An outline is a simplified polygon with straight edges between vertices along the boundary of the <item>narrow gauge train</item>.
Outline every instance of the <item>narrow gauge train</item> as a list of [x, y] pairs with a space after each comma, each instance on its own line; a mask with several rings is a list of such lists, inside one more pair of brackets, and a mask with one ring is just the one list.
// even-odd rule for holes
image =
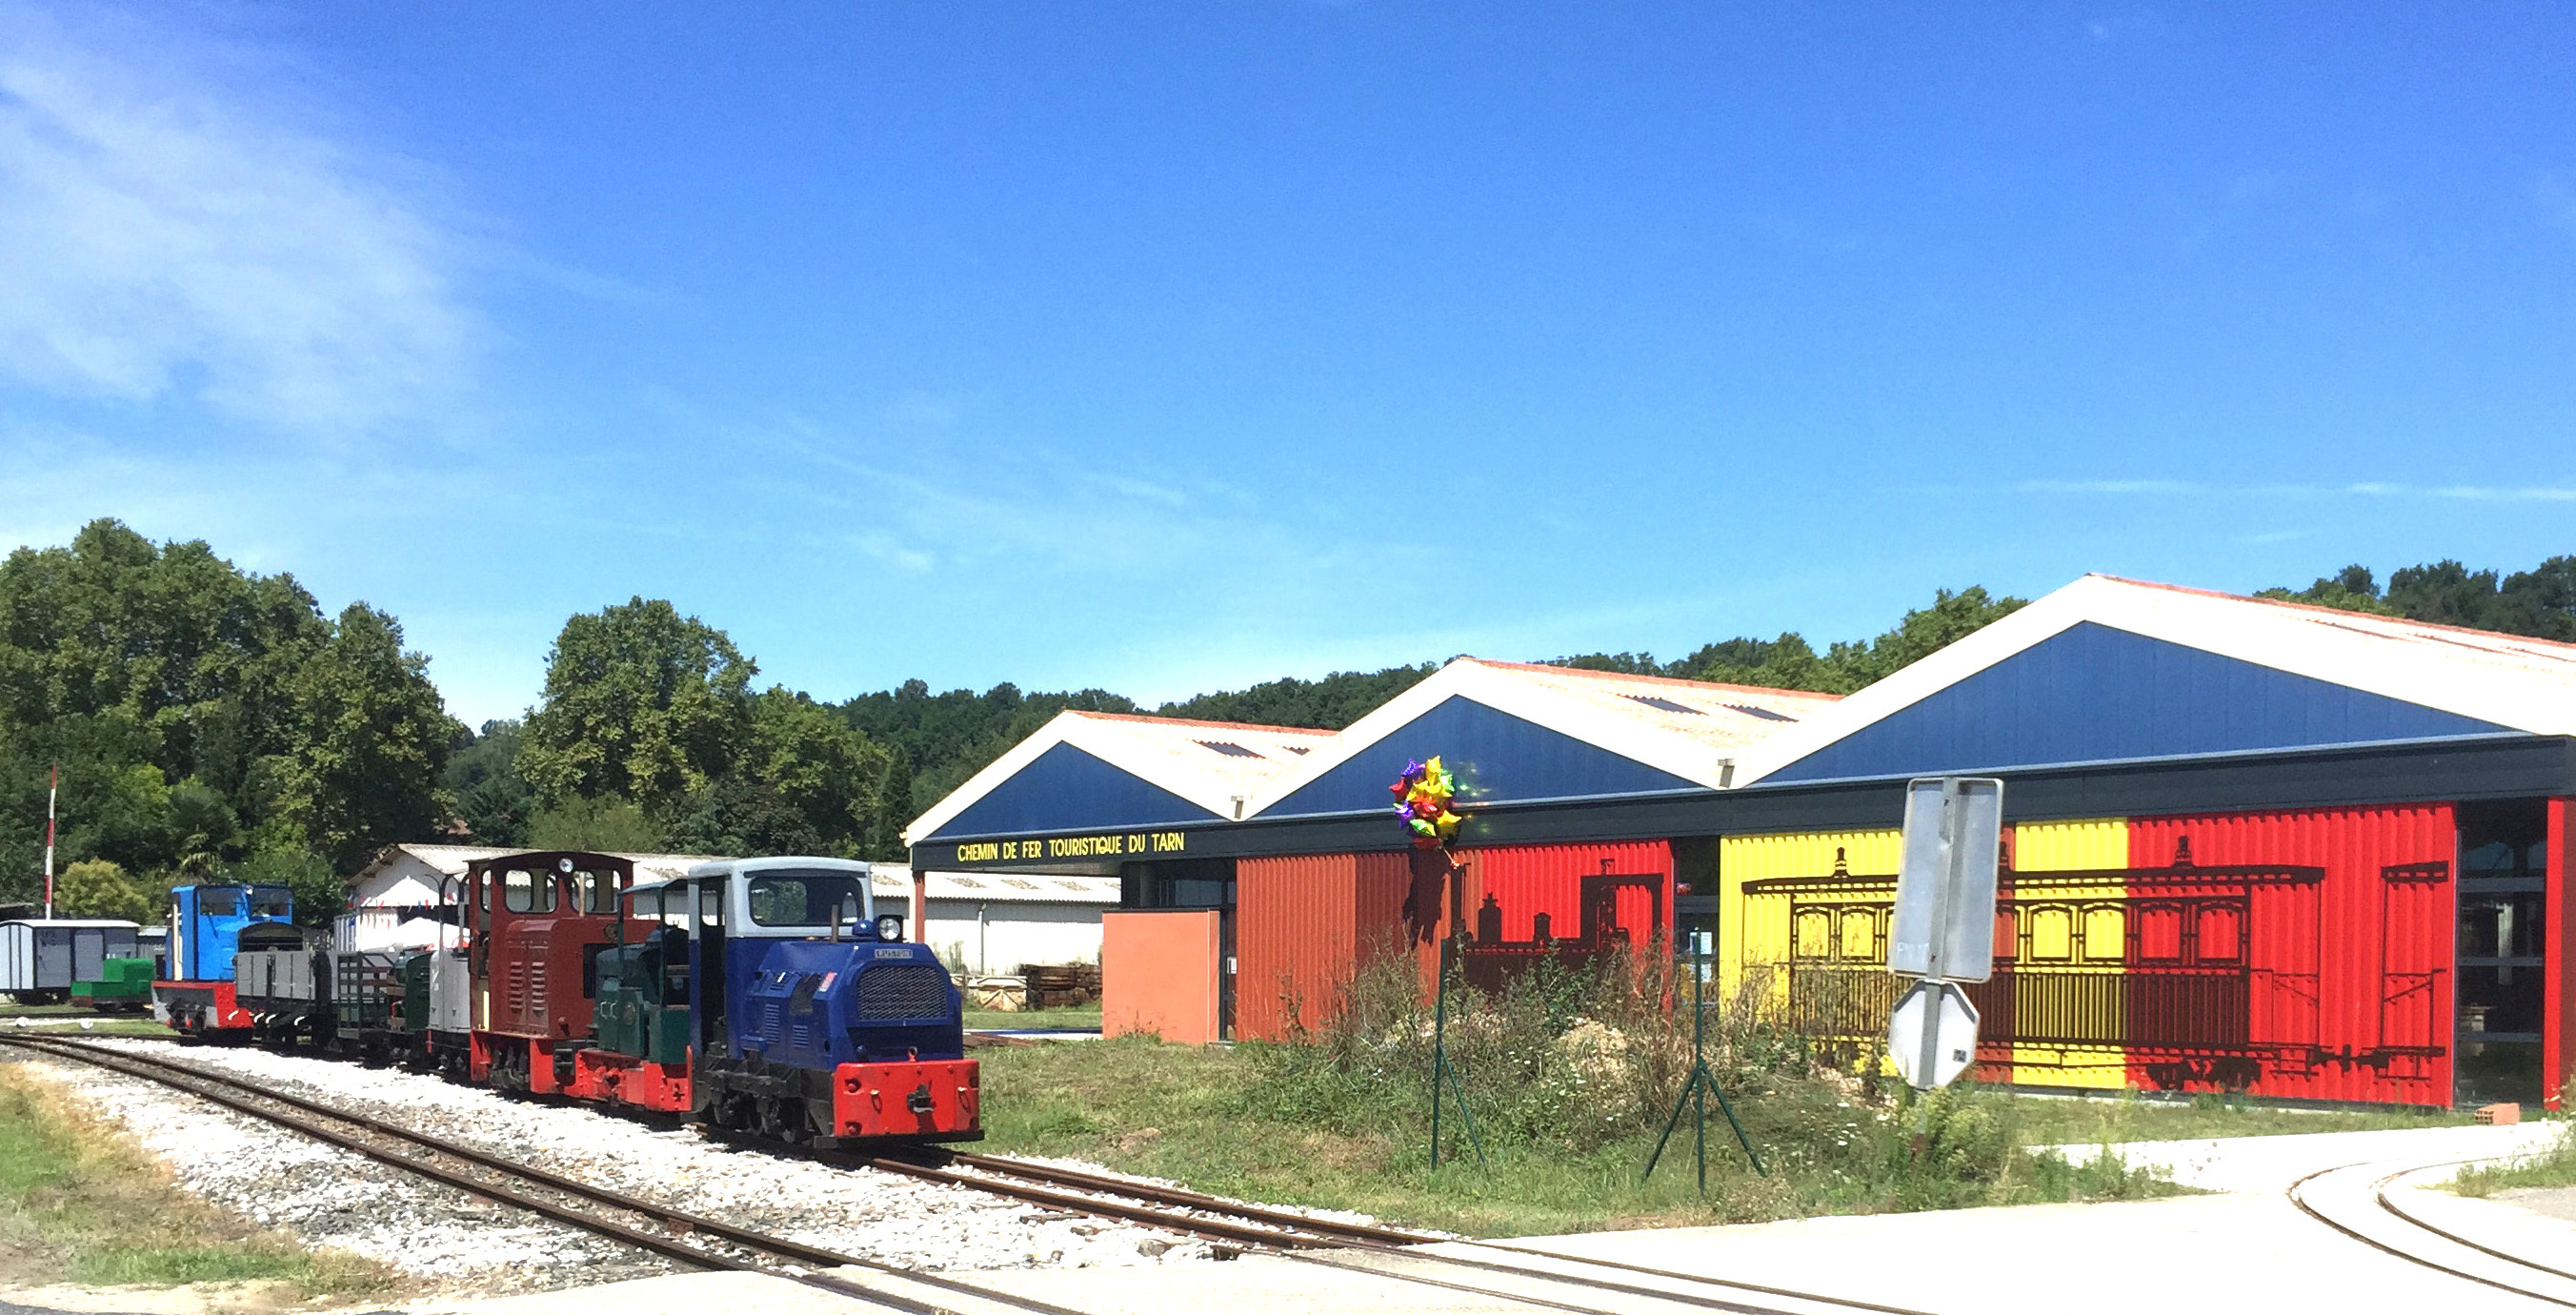
[[[823, 1149], [854, 1142], [938, 1142], [980, 1139], [978, 1065], [963, 1055], [962, 996], [928, 947], [904, 941], [901, 917], [876, 914], [866, 864], [825, 858], [783, 857], [702, 864], [675, 881], [638, 883], [628, 860], [602, 853], [528, 853], [481, 860], [443, 885], [438, 946], [390, 953], [268, 942], [237, 954], [228, 993], [237, 1010], [217, 1026], [176, 1007], [163, 1015], [182, 1031], [212, 1039], [308, 1044], [377, 1062], [394, 1061], [497, 1089], [664, 1113]], [[167, 984], [205, 992], [213, 983]]]

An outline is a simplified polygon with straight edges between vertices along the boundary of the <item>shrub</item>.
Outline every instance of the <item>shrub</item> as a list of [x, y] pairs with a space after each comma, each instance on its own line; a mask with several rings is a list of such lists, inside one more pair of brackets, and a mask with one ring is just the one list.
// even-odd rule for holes
[[159, 902], [143, 883], [128, 876], [122, 866], [109, 860], [95, 859], [72, 863], [58, 875], [55, 887], [55, 913], [60, 917], [118, 919], [142, 923], [158, 922], [160, 915]]

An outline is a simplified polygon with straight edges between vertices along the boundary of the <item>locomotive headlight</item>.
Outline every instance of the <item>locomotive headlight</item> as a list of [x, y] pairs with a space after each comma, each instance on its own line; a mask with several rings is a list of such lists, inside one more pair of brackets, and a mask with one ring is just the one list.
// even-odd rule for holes
[[878, 940], [886, 942], [900, 942], [903, 937], [903, 919], [898, 914], [888, 913], [879, 916], [875, 921], [875, 932]]

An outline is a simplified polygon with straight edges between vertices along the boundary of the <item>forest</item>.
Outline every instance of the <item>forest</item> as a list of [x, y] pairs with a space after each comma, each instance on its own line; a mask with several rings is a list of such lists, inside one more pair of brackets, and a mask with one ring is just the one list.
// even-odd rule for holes
[[[60, 769], [59, 909], [67, 915], [154, 918], [168, 884], [215, 876], [290, 884], [308, 922], [338, 911], [343, 883], [383, 846], [406, 841], [700, 853], [826, 853], [900, 861], [904, 824], [1062, 710], [1069, 708], [1339, 729], [1438, 669], [1438, 660], [1207, 693], [1149, 708], [1104, 689], [1029, 693], [1012, 684], [937, 692], [922, 678], [836, 702], [756, 680], [760, 666], [720, 628], [641, 596], [567, 619], [549, 651], [541, 697], [522, 717], [467, 728], [447, 713], [422, 654], [405, 648], [399, 620], [360, 601], [330, 616], [291, 575], [242, 572], [202, 541], [157, 543], [103, 518], [57, 547], [15, 549], [0, 566], [0, 904], [38, 894], [49, 773]], [[1813, 645], [1801, 633], [1723, 639], [1668, 661], [1637, 651], [1540, 659], [1575, 667], [1838, 693], [1854, 691], [2024, 605], [1973, 586], [1943, 591], [1875, 637]], [[2576, 643], [2576, 555], [2508, 575], [2447, 560], [2377, 575], [2359, 564], [2266, 597]]]

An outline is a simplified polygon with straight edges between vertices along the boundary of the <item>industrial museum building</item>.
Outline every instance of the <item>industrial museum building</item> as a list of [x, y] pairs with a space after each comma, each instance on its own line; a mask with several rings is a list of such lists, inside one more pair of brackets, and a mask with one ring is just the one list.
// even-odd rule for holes
[[[1067, 712], [918, 819], [909, 834], [914, 868], [1120, 877], [1103, 951], [1111, 1020], [1181, 1038], [1278, 1038], [1322, 1017], [1365, 953], [1431, 954], [1455, 929], [1467, 978], [1490, 984], [1537, 960], [1670, 945], [1677, 931], [1713, 932], [1723, 984], [1812, 1031], [1863, 1046], [1881, 1031], [1897, 985], [1884, 968], [1904, 779], [1952, 773], [2003, 777], [2007, 815], [1994, 979], [1972, 991], [1983, 1017], [1981, 1076], [2040, 1087], [2228, 1090], [2279, 1098], [2419, 1104], [2557, 1099], [2571, 1053], [2570, 805], [2576, 791], [2576, 646], [2090, 575], [1848, 698], [1461, 658], [1340, 733]], [[1453, 854], [1410, 848], [1388, 789], [1410, 762], [1439, 755], [1456, 775], [1467, 821]]]

